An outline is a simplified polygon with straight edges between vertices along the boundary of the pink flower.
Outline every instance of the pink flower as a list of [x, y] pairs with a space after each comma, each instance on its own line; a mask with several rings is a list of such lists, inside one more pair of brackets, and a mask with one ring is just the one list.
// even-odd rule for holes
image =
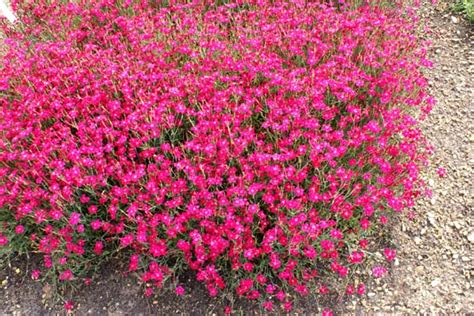
[[331, 310], [327, 308], [325, 308], [322, 313], [322, 316], [332, 316], [333, 314]]
[[60, 274], [59, 279], [59, 280], [64, 281], [68, 281], [72, 279], [73, 278], [73, 274], [71, 270], [69, 269], [66, 270]]
[[286, 296], [285, 292], [281, 291], [279, 291], [276, 296], [277, 299], [281, 301], [283, 301], [286, 297]]
[[184, 287], [180, 286], [177, 286], [175, 290], [175, 293], [180, 296], [184, 295], [185, 293], [185, 291]]
[[332, 241], [328, 240], [322, 240], [321, 243], [320, 242], [322, 248], [327, 251], [334, 249], [334, 243]]
[[352, 285], [347, 285], [346, 290], [346, 294], [349, 295], [353, 295], [355, 291], [354, 286]]
[[64, 309], [68, 312], [72, 311], [73, 307], [74, 309], [74, 305], [73, 301], [67, 301], [64, 305]]
[[91, 228], [95, 231], [101, 228], [102, 224], [100, 220], [95, 220], [93, 221], [92, 221], [90, 225], [91, 225]]
[[338, 230], [336, 229], [332, 229], [330, 232], [331, 237], [337, 239], [341, 239], [343, 238], [343, 234]]
[[150, 297], [153, 293], [153, 289], [152, 287], [148, 287], [147, 289], [146, 287], [144, 294], [146, 297]]
[[230, 315], [232, 312], [232, 308], [230, 306], [226, 306], [224, 309], [224, 314], [226, 315]]
[[25, 229], [23, 225], [17, 225], [15, 228], [15, 233], [18, 234], [23, 234], [25, 231]]
[[77, 224], [76, 231], [79, 233], [84, 233], [85, 231], [85, 226], [83, 224], [79, 224], [78, 226]]
[[353, 251], [349, 257], [350, 262], [353, 263], [361, 263], [364, 257], [364, 253], [359, 251]]
[[385, 267], [379, 266], [377, 266], [372, 269], [372, 273], [374, 277], [379, 278], [383, 277], [387, 272], [387, 269]]
[[94, 248], [94, 253], [97, 255], [101, 255], [102, 253], [103, 247], [103, 243], [99, 241], [95, 243]]
[[304, 249], [304, 254], [310, 259], [314, 259], [317, 255], [317, 253], [315, 249], [311, 246], [307, 246], [305, 250]]
[[363, 230], [367, 230], [370, 226], [370, 221], [366, 218], [364, 218], [360, 220], [360, 225]]
[[0, 246], [4, 246], [8, 244], [8, 239], [4, 236], [0, 234]]
[[387, 260], [388, 261], [390, 262], [394, 260], [396, 256], [396, 250], [387, 248], [384, 249], [384, 254]]
[[275, 292], [276, 288], [276, 286], [272, 284], [268, 284], [266, 287], [265, 291], [267, 292], [265, 293], [272, 294]]
[[447, 172], [446, 171], [443, 167], [439, 167], [437, 170], [437, 172], [439, 176], [439, 177], [444, 178], [447, 176]]
[[257, 275], [256, 279], [259, 284], [265, 284], [267, 282], [267, 278], [264, 275], [260, 274], [258, 275]]
[[251, 272], [253, 269], [253, 264], [249, 262], [245, 262], [247, 263], [244, 263], [243, 267], [245, 271]]
[[253, 286], [253, 280], [251, 279], [244, 279], [242, 280], [241, 280], [237, 289], [237, 294], [241, 296], [242, 295], [243, 295], [251, 290]]
[[262, 307], [268, 311], [272, 311], [273, 309], [273, 302], [271, 301], [266, 301], [262, 303]]
[[138, 269], [139, 259], [140, 259], [139, 255], [135, 254], [133, 254], [130, 258], [129, 266], [128, 270], [130, 271], [134, 271]]
[[76, 224], [80, 223], [81, 214], [74, 212], [72, 212], [69, 219], [69, 224], [73, 226], [78, 225]]
[[366, 288], [364, 283], [362, 283], [358, 285], [357, 289], [357, 293], [358, 295], [362, 295], [366, 292], [365, 291]]
[[133, 234], [129, 234], [125, 236], [121, 238], [120, 239], [120, 243], [121, 247], [126, 247], [132, 244], [134, 239], [134, 238]]
[[8, 78], [2, 78], [0, 81], [0, 91], [4, 91], [8, 90], [9, 87]]

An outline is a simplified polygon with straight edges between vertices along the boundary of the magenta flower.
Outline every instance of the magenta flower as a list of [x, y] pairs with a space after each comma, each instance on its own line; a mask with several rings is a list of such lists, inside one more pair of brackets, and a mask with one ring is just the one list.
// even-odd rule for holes
[[384, 254], [387, 260], [388, 261], [390, 262], [394, 260], [396, 256], [396, 250], [387, 248], [384, 249]]
[[180, 286], [177, 286], [175, 290], [175, 293], [180, 296], [184, 295], [185, 293], [185, 291], [184, 287]]
[[69, 224], [73, 226], [74, 226], [80, 223], [81, 218], [81, 214], [74, 212], [72, 212], [69, 218]]
[[0, 234], [0, 246], [4, 246], [8, 244], [8, 239], [4, 236]]
[[69, 269], [66, 270], [60, 274], [59, 279], [62, 281], [68, 281], [72, 279], [73, 278], [73, 274], [71, 270]]
[[377, 266], [372, 269], [372, 273], [374, 277], [379, 278], [383, 277], [387, 272], [387, 269], [385, 267], [381, 266]]

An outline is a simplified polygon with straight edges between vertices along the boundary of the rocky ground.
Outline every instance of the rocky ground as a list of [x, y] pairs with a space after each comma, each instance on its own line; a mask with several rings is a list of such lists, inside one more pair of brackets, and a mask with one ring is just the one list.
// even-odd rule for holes
[[[431, 30], [424, 35], [433, 42], [429, 53], [436, 66], [427, 72], [430, 82], [431, 92], [439, 102], [424, 125], [424, 130], [437, 150], [433, 158], [433, 165], [426, 171], [425, 176], [433, 192], [432, 197], [420, 201], [415, 209], [417, 215], [414, 220], [402, 219], [393, 227], [392, 233], [398, 249], [398, 258], [389, 276], [379, 283], [373, 284], [370, 292], [360, 301], [348, 302], [345, 306], [335, 307], [338, 314], [424, 314], [459, 315], [474, 314], [474, 222], [473, 215], [474, 117], [474, 27], [449, 10], [449, 3], [442, 2], [434, 6], [430, 3], [423, 7], [421, 14]], [[183, 298], [168, 294], [149, 300], [142, 297], [143, 289], [131, 278], [126, 278], [118, 272], [120, 267], [106, 266], [99, 280], [89, 287], [81, 290], [75, 299], [78, 314], [110, 315], [185, 314], [202, 315], [222, 312], [222, 305], [210, 298], [202, 287], [191, 282], [191, 287]], [[52, 295], [52, 290], [29, 279], [31, 264], [17, 261], [11, 266], [0, 270], [0, 314], [33, 315], [55, 313], [43, 302]], [[311, 314], [318, 310], [316, 303], [308, 303], [297, 309], [296, 313]], [[435, 172], [441, 166], [447, 170], [446, 178], [440, 178]], [[243, 306], [243, 311], [252, 312]]]

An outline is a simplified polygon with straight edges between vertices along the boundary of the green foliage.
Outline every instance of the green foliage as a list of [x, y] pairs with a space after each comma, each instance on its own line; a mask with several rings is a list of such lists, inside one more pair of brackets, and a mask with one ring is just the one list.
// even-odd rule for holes
[[461, 12], [465, 14], [468, 20], [472, 23], [474, 23], [474, 0], [459, 0], [454, 4], [453, 8], [455, 12]]

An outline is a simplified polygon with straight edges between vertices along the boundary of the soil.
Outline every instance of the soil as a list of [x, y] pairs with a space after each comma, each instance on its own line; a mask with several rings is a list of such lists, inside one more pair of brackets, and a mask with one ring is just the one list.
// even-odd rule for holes
[[[464, 315], [474, 313], [474, 251], [474, 220], [472, 215], [474, 206], [472, 178], [474, 162], [474, 26], [450, 11], [450, 2], [440, 2], [433, 6], [430, 1], [425, 1], [420, 15], [430, 29], [424, 36], [432, 41], [429, 53], [435, 67], [427, 71], [431, 92], [439, 102], [422, 128], [436, 149], [432, 164], [423, 174], [433, 193], [432, 197], [420, 200], [414, 209], [416, 215], [415, 219], [401, 218], [391, 228], [392, 237], [397, 247], [398, 254], [389, 276], [371, 284], [369, 293], [361, 299], [339, 304], [331, 303], [337, 314], [429, 314]], [[186, 294], [180, 297], [170, 292], [148, 298], [143, 297], [143, 288], [134, 276], [125, 276], [119, 264], [105, 264], [91, 286], [81, 286], [74, 298], [76, 315], [175, 315], [203, 315], [222, 314], [224, 303], [208, 296], [206, 289], [192, 280], [192, 276], [183, 276], [182, 282], [187, 288]], [[30, 279], [31, 271], [37, 263], [37, 259], [21, 257], [0, 268], [0, 315], [48, 315], [65, 313], [61, 305], [47, 306], [55, 290]], [[307, 301], [296, 306], [294, 314], [314, 314], [320, 311], [321, 302]], [[245, 314], [262, 314], [261, 310], [245, 302], [238, 302], [235, 308]], [[440, 167], [447, 169], [447, 177], [441, 179], [435, 172]]]

